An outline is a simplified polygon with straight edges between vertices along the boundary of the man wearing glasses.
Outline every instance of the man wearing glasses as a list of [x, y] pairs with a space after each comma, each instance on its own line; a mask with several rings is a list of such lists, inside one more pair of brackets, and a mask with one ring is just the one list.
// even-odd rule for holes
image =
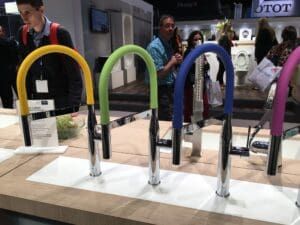
[[175, 22], [173, 17], [169, 15], [164, 15], [160, 18], [159, 25], [159, 33], [157, 37], [148, 45], [147, 50], [152, 57], [154, 61], [156, 67], [158, 83], [158, 100], [159, 104], [158, 113], [159, 120], [164, 120], [168, 121], [172, 120], [173, 108], [173, 92], [176, 70], [176, 66], [182, 62], [182, 57], [179, 53], [175, 53], [170, 42], [171, 38], [173, 37], [175, 26]]

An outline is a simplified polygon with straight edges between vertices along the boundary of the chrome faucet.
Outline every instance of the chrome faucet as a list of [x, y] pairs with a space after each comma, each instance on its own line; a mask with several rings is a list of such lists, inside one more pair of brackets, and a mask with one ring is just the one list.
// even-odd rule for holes
[[[218, 181], [218, 186], [216, 192], [219, 196], [225, 197], [229, 196], [230, 165], [230, 153], [232, 149], [232, 132], [231, 119], [233, 104], [234, 78], [233, 65], [227, 52], [221, 47], [215, 44], [204, 44], [197, 47], [186, 57], [181, 66], [175, 83], [174, 104], [173, 131], [172, 136], [173, 160], [173, 164], [178, 165], [180, 164], [180, 157], [182, 145], [182, 138], [183, 124], [182, 126], [183, 101], [184, 85], [189, 70], [196, 59], [202, 54], [206, 52], [215, 52], [224, 64], [226, 69], [226, 93], [224, 111], [224, 115], [222, 115], [223, 125], [221, 136], [221, 140], [218, 165], [218, 173], [217, 177]], [[205, 126], [205, 121], [198, 121], [193, 123], [200, 128]]]
[[[300, 46], [292, 52], [283, 67], [279, 78], [277, 82], [277, 87], [275, 95], [275, 99], [273, 105], [273, 110], [271, 128], [271, 143], [269, 147], [267, 166], [267, 174], [272, 176], [276, 175], [278, 166], [278, 162], [281, 150], [281, 145], [283, 137], [283, 127], [285, 110], [288, 91], [290, 81], [296, 70], [296, 68], [300, 62]], [[296, 204], [299, 208], [300, 200], [300, 191], [299, 189], [298, 198]]]
[[[159, 166], [159, 149], [158, 145], [159, 139], [159, 126], [157, 114], [158, 103], [157, 100], [157, 76], [155, 66], [151, 57], [147, 52], [147, 51], [140, 47], [135, 45], [126, 45], [119, 48], [113, 52], [106, 62], [101, 72], [99, 83], [99, 93], [101, 116], [101, 131], [102, 141], [103, 159], [110, 159], [111, 155], [111, 142], [110, 129], [114, 127], [112, 127], [112, 123], [109, 119], [108, 98], [108, 83], [111, 72], [113, 67], [117, 62], [120, 58], [126, 54], [134, 53], [140, 56], [145, 62], [149, 73], [150, 79], [150, 101], [151, 115], [149, 131], [149, 184], [156, 185], [160, 183]], [[132, 118], [130, 115], [128, 118]]]
[[56, 116], [70, 112], [74, 112], [74, 107], [67, 108], [62, 110], [60, 109], [52, 111], [45, 112], [41, 112], [30, 114], [28, 106], [27, 97], [26, 87], [25, 83], [27, 74], [29, 69], [34, 62], [39, 58], [47, 54], [54, 53], [58, 53], [65, 54], [73, 58], [80, 66], [82, 68], [85, 82], [87, 99], [88, 111], [88, 128], [90, 161], [90, 176], [98, 176], [101, 174], [99, 156], [99, 150], [94, 140], [94, 128], [96, 124], [96, 119], [94, 109], [94, 102], [93, 89], [92, 78], [90, 70], [88, 65], [84, 58], [77, 52], [69, 47], [58, 45], [49, 45], [37, 49], [29, 54], [24, 60], [20, 66], [17, 77], [17, 87], [20, 104], [20, 108], [22, 128], [24, 139], [25, 146], [31, 146], [32, 144], [30, 128], [30, 121], [35, 120]]

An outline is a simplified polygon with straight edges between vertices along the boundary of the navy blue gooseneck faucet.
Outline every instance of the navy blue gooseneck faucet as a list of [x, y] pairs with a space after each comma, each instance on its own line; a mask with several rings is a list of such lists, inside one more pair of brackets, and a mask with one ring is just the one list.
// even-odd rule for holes
[[173, 165], [180, 165], [180, 157], [182, 137], [183, 117], [184, 88], [187, 75], [195, 60], [203, 53], [210, 52], [216, 53], [223, 63], [226, 71], [226, 87], [224, 111], [224, 118], [223, 127], [220, 144], [221, 153], [219, 154], [218, 185], [217, 194], [224, 197], [228, 196], [230, 167], [230, 160], [229, 156], [232, 146], [232, 133], [231, 118], [233, 106], [234, 80], [234, 70], [231, 58], [223, 48], [216, 44], [204, 44], [197, 47], [188, 54], [180, 67], [180, 69], [176, 79], [174, 94], [174, 108], [172, 141], [173, 145]]

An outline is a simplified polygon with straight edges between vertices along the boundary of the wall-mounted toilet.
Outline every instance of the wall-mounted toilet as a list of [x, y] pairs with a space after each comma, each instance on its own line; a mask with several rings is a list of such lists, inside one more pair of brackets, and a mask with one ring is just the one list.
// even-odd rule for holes
[[245, 79], [247, 74], [249, 70], [250, 60], [250, 56], [251, 56], [248, 51], [244, 50], [237, 50], [233, 55], [233, 61], [235, 72], [236, 78], [237, 80], [236, 85], [242, 86], [240, 85], [245, 85]]

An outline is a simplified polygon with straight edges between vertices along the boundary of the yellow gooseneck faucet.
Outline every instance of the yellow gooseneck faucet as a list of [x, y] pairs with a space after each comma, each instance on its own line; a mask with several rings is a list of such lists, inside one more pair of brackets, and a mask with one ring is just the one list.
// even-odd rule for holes
[[93, 86], [91, 72], [87, 63], [83, 57], [79, 53], [72, 49], [68, 47], [60, 45], [49, 45], [37, 49], [29, 54], [24, 60], [21, 65], [18, 71], [17, 80], [17, 88], [20, 104], [20, 110], [23, 133], [25, 146], [31, 146], [32, 144], [30, 130], [30, 122], [32, 119], [30, 115], [27, 98], [26, 83], [26, 77], [29, 70], [32, 64], [38, 59], [43, 56], [47, 54], [54, 53], [61, 53], [69, 56], [74, 59], [78, 63], [81, 68], [83, 72], [86, 91], [88, 111], [88, 131], [89, 141], [90, 163], [90, 176], [99, 176], [101, 173], [99, 155], [99, 151], [95, 143], [95, 134], [94, 129], [97, 123], [95, 115], [94, 107], [94, 103]]

